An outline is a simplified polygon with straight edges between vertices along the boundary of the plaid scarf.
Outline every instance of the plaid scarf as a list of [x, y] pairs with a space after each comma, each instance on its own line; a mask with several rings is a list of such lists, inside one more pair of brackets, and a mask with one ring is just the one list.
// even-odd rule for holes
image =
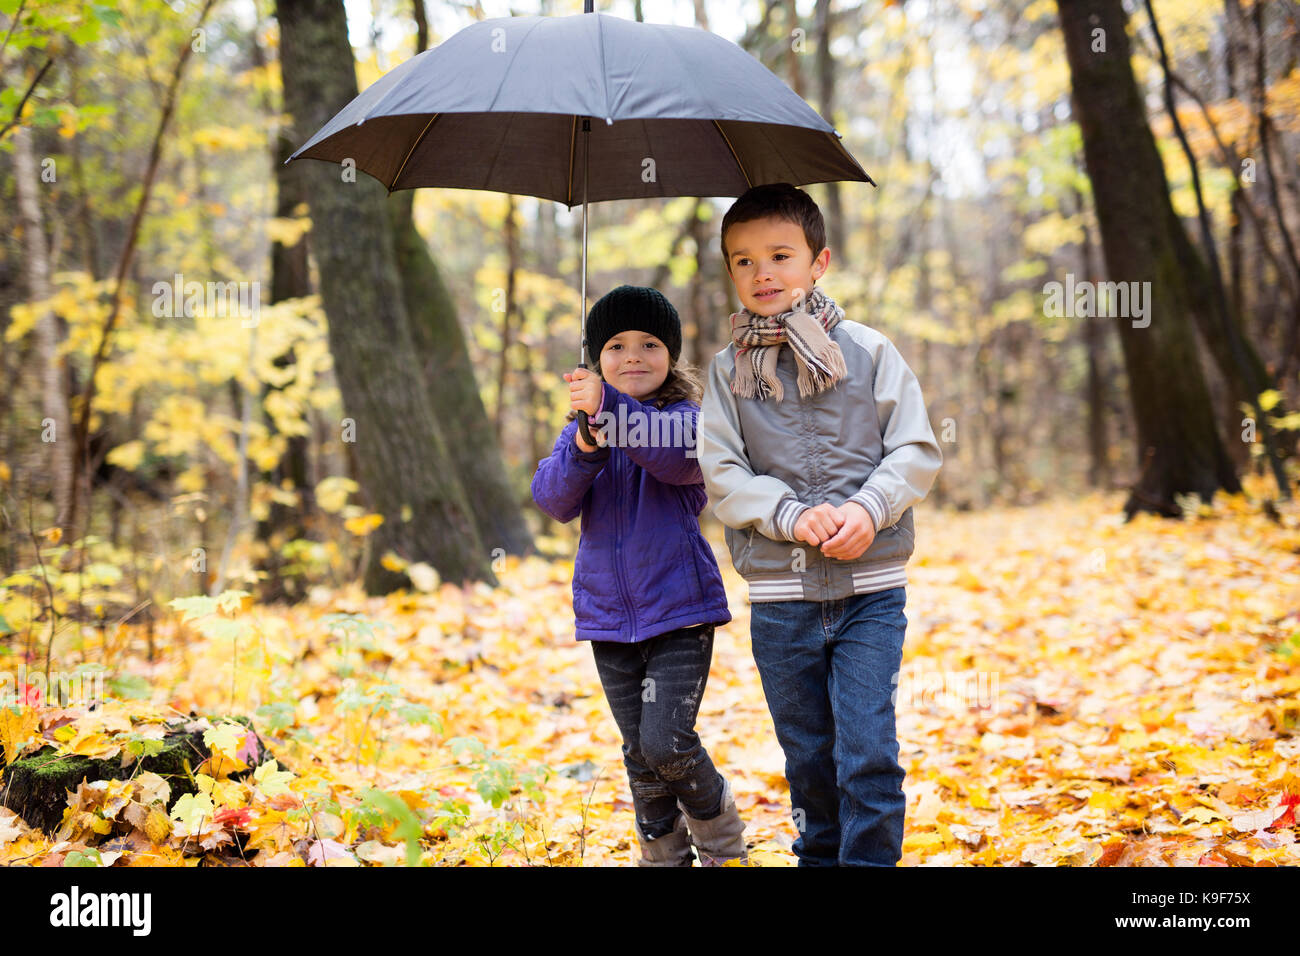
[[784, 388], [776, 374], [780, 345], [789, 344], [796, 358], [798, 387], [801, 397], [808, 397], [835, 385], [848, 372], [840, 346], [829, 339], [829, 333], [843, 317], [843, 312], [834, 301], [815, 286], [808, 295], [803, 309], [790, 311], [772, 316], [758, 316], [744, 308], [731, 316], [732, 340], [738, 346], [732, 390], [738, 397], [764, 400], [770, 396], [781, 402]]

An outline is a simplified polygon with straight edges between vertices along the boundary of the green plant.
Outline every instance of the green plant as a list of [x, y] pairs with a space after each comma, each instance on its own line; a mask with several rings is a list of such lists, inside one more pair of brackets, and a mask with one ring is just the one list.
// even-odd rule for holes
[[183, 612], [183, 622], [193, 622], [202, 635], [212, 640], [230, 639], [232, 644], [231, 693], [231, 710], [235, 708], [235, 684], [238, 656], [238, 642], [241, 637], [250, 637], [254, 629], [249, 621], [236, 616], [244, 607], [244, 600], [251, 596], [243, 590], [227, 590], [216, 597], [198, 596], [172, 599], [168, 605]]
[[376, 646], [374, 641], [376, 629], [392, 630], [392, 625], [386, 622], [376, 621], [361, 615], [337, 613], [323, 616], [320, 621], [331, 635], [338, 633], [342, 636], [342, 643], [335, 646], [339, 658], [337, 666], [339, 676], [345, 678], [351, 676], [355, 669], [352, 660], [352, 643], [354, 639], [361, 650], [374, 650]]
[[394, 833], [406, 843], [406, 865], [411, 866], [419, 865], [421, 858], [420, 838], [423, 834], [423, 827], [418, 817], [401, 798], [382, 790], [370, 789], [362, 792], [362, 801], [358, 811], [364, 813], [368, 812], [377, 817], [379, 821], [391, 821], [395, 824]]

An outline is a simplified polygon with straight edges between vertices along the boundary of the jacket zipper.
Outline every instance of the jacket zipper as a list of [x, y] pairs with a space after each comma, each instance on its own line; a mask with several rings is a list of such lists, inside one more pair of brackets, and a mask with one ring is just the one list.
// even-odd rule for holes
[[[631, 623], [632, 635], [632, 641], [636, 641], [636, 622], [635, 611], [632, 607], [626, 587], [625, 576], [622, 562], [621, 547], [623, 534], [622, 521], [622, 508], [615, 506], [615, 574], [621, 597]], [[616, 491], [621, 490], [623, 482], [621, 473], [623, 464], [617, 451], [613, 451], [612, 455], [615, 467], [615, 479], [613, 483]]]
[[[814, 433], [814, 425], [809, 407], [811, 401], [800, 394], [798, 400], [802, 427], [803, 449], [804, 457], [808, 464], [810, 475], [813, 482], [813, 490], [818, 497], [821, 493], [819, 486], [822, 480], [820, 468], [816, 466], [813, 455]], [[817, 600], [825, 600], [830, 591], [829, 560], [818, 554], [817, 564], [819, 569], [820, 585]]]

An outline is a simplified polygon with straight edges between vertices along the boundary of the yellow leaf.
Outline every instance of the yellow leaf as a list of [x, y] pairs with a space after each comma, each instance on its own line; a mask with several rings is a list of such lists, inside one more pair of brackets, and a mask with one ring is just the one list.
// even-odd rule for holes
[[301, 238], [311, 227], [311, 219], [306, 217], [299, 218], [272, 218], [267, 223], [267, 235], [271, 242], [278, 243], [287, 248], [295, 246]]
[[146, 771], [135, 777], [136, 789], [136, 800], [145, 805], [157, 802], [166, 802], [170, 795], [170, 786], [165, 779], [153, 772]]
[[903, 841], [902, 847], [904, 851], [910, 850], [929, 849], [943, 847], [943, 837], [938, 833], [929, 832], [925, 833], [911, 833]]
[[0, 847], [23, 835], [28, 829], [20, 817], [8, 810], [0, 810]]
[[1112, 790], [1099, 790], [1089, 794], [1088, 805], [1093, 808], [1104, 810], [1115, 810], [1122, 809], [1127, 803], [1126, 797]]
[[1285, 814], [1289, 808], [1285, 805], [1280, 805], [1265, 809], [1235, 815], [1231, 821], [1233, 828], [1241, 832], [1248, 832], [1257, 831], [1269, 827], [1279, 817]]
[[420, 562], [409, 565], [406, 571], [415, 587], [422, 592], [429, 593], [437, 590], [440, 586], [440, 579], [437, 571], [425, 562]]
[[1180, 819], [1180, 823], [1185, 824], [1191, 821], [1202, 824], [1208, 824], [1216, 820], [1224, 820], [1223, 815], [1211, 808], [1203, 806], [1199, 806], [1189, 809]]
[[382, 524], [384, 520], [382, 514], [372, 513], [351, 518], [345, 521], [345, 527], [350, 533], [362, 537], [367, 535]]
[[147, 837], [154, 843], [161, 843], [165, 841], [171, 832], [171, 822], [162, 806], [156, 804], [151, 806], [145, 820], [143, 829]]
[[334, 514], [342, 510], [350, 494], [358, 490], [359, 486], [354, 480], [343, 477], [333, 476], [324, 479], [317, 484], [314, 490], [314, 497], [319, 507], [328, 513]]
[[144, 442], [140, 440], [131, 440], [116, 447], [109, 452], [106, 459], [109, 463], [132, 472], [138, 468], [143, 458], [145, 450]]
[[292, 792], [288, 785], [293, 776], [292, 772], [279, 770], [277, 761], [270, 760], [258, 767], [254, 774], [254, 779], [259, 789], [268, 797], [280, 794], [291, 794]]
[[38, 713], [31, 708], [22, 708], [16, 714], [10, 707], [0, 707], [0, 748], [3, 752], [5, 762], [10, 763], [20, 758], [25, 752], [40, 748], [41, 740], [39, 735], [40, 721]]
[[77, 736], [63, 748], [67, 753], [92, 758], [106, 758], [118, 755], [121, 751], [121, 744], [114, 741], [105, 733], [94, 732]]

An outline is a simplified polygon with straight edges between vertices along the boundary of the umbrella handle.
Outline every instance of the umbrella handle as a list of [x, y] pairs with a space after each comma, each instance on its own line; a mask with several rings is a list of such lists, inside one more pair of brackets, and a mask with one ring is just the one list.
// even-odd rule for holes
[[[577, 416], [578, 427], [583, 440], [587, 445], [595, 447], [600, 447], [600, 443], [593, 437], [588, 427], [589, 417], [585, 411], [578, 411]], [[588, 365], [584, 362], [580, 362], [578, 368], [586, 369]]]
[[584, 441], [587, 445], [599, 448], [599, 443], [592, 435], [588, 427], [589, 418], [586, 412], [580, 411], [577, 414], [578, 427]]

